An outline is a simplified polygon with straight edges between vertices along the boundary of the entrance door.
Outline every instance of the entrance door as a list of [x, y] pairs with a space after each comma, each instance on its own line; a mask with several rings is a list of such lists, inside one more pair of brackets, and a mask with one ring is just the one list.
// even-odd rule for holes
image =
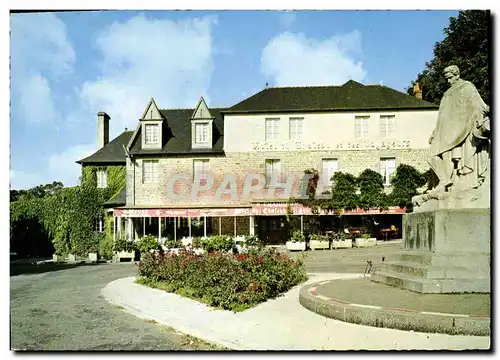
[[263, 240], [267, 244], [283, 244], [287, 241], [286, 220], [283, 216], [270, 216], [266, 217], [258, 217], [258, 228], [259, 238]]

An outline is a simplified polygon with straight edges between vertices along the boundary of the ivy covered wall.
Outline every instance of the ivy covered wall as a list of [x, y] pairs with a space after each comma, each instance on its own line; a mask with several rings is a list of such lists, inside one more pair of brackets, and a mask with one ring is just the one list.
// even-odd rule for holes
[[[11, 226], [11, 249], [24, 249], [25, 253], [34, 256], [33, 254], [47, 256], [47, 254], [40, 254], [37, 249], [26, 249], [26, 246], [33, 247], [48, 238], [52, 242], [54, 253], [61, 255], [66, 255], [70, 253], [85, 256], [90, 252], [97, 250], [102, 253], [108, 253], [112, 244], [112, 218], [106, 220], [107, 229], [111, 229], [111, 235], [107, 230], [104, 236], [93, 231], [94, 221], [99, 218], [105, 218], [106, 214], [102, 204], [119, 193], [125, 184], [125, 166], [118, 166], [82, 166], [82, 174], [79, 186], [65, 188], [58, 190], [55, 194], [38, 198], [22, 198], [10, 204]], [[97, 170], [107, 170], [107, 188], [97, 189]], [[30, 240], [26, 239], [26, 223], [31, 223]], [[37, 229], [33, 224], [39, 225], [37, 233], [33, 233], [33, 229]]]

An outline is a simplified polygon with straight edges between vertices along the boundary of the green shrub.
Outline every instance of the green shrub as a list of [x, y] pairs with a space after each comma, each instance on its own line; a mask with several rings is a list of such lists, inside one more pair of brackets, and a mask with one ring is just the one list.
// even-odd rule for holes
[[136, 248], [135, 243], [131, 241], [129, 241], [125, 239], [116, 239], [114, 243], [113, 250], [118, 252], [123, 251], [130, 252], [135, 250]]
[[218, 252], [206, 253], [202, 255], [196, 255], [190, 251], [182, 250], [177, 254], [169, 253], [146, 254], [139, 264], [139, 275], [138, 282], [150, 286], [159, 288], [204, 302], [211, 306], [236, 311], [240, 311], [279, 295], [307, 279], [304, 265], [302, 261], [293, 259], [272, 249], [256, 249], [250, 253], [236, 255]]
[[201, 248], [202, 246], [202, 238], [200, 237], [193, 237], [192, 243], [193, 247], [197, 248]]
[[328, 242], [329, 240], [328, 236], [319, 234], [311, 234], [310, 239], [311, 240], [313, 240], [323, 242]]
[[304, 242], [306, 241], [306, 237], [305, 236], [302, 232], [298, 231], [294, 231], [296, 232], [293, 232], [291, 240], [293, 242]]
[[221, 235], [217, 235], [204, 238], [201, 239], [201, 246], [204, 250], [208, 252], [219, 251], [229, 251], [233, 248], [234, 244], [233, 238], [231, 236]]
[[343, 231], [339, 231], [334, 234], [334, 240], [339, 241], [344, 241], [348, 239], [348, 234], [347, 234]]
[[149, 250], [158, 250], [162, 249], [156, 237], [151, 235], [147, 235], [140, 239], [136, 244], [136, 248], [142, 253], [147, 253], [151, 251]]
[[262, 241], [256, 236], [254, 235], [248, 235], [246, 236], [245, 237], [245, 245], [250, 247], [262, 247], [263, 245]]
[[106, 235], [99, 240], [98, 251], [100, 257], [107, 260], [112, 258], [113, 254], [113, 238]]
[[163, 244], [166, 248], [170, 249], [175, 248], [182, 248], [183, 246], [182, 242], [180, 240], [168, 239]]

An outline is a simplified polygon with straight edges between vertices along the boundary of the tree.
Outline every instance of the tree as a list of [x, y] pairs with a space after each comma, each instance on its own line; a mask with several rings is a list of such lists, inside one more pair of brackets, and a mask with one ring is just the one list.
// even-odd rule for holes
[[375, 171], [370, 169], [366, 169], [358, 176], [357, 181], [360, 190], [359, 201], [359, 207], [366, 209], [371, 209], [378, 208], [383, 209], [387, 207], [387, 197], [384, 191], [384, 184], [382, 175]]
[[43, 198], [49, 196], [55, 195], [64, 188], [63, 182], [55, 181], [51, 184], [39, 185], [27, 190], [10, 190], [10, 202], [16, 201], [23, 197], [24, 199], [39, 198]]
[[436, 187], [439, 183], [439, 179], [435, 173], [432, 169], [429, 169], [422, 174], [422, 175], [426, 180], [427, 186], [426, 190], [428, 191]]
[[359, 197], [357, 194], [358, 189], [356, 177], [348, 173], [336, 172], [332, 177], [333, 182], [332, 193], [331, 206], [335, 211], [339, 212], [344, 209], [348, 210], [357, 209], [359, 202]]
[[444, 40], [435, 44], [434, 49], [434, 58], [426, 64], [426, 68], [423, 72], [418, 74], [416, 81], [412, 81], [412, 86], [407, 89], [407, 94], [414, 95], [413, 86], [418, 82], [422, 90], [423, 100], [433, 103], [439, 104], [444, 93], [449, 87], [443, 75], [443, 70], [450, 65], [458, 65], [462, 78], [471, 82], [475, 85], [484, 101], [490, 105], [490, 85], [489, 62], [491, 15], [489, 10], [465, 10], [459, 12], [458, 17], [451, 17], [449, 26], [443, 30], [446, 36]]
[[405, 208], [409, 212], [413, 211], [412, 202], [411, 203], [412, 197], [416, 196], [418, 193], [417, 189], [426, 184], [427, 178], [412, 166], [404, 164], [400, 164], [397, 168], [391, 180], [391, 183], [393, 187], [391, 194], [389, 196], [389, 202], [393, 205]]

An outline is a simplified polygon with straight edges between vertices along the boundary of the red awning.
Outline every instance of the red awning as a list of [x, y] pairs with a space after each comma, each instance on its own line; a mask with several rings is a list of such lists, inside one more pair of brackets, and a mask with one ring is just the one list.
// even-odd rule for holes
[[[241, 208], [216, 208], [168, 209], [136, 209], [138, 208], [130, 209], [118, 208], [114, 209], [114, 215], [118, 217], [193, 217], [210, 216], [214, 217], [235, 216], [248, 216], [252, 215], [263, 216], [281, 216], [286, 215], [290, 211], [289, 215], [335, 215], [334, 211], [328, 211], [312, 209], [299, 204], [292, 204], [277, 203], [273, 204], [256, 204], [251, 207]], [[360, 209], [343, 211], [338, 215], [366, 215], [389, 214], [403, 214], [406, 212], [404, 208], [390, 206], [388, 210], [370, 209], [371, 210]]]

